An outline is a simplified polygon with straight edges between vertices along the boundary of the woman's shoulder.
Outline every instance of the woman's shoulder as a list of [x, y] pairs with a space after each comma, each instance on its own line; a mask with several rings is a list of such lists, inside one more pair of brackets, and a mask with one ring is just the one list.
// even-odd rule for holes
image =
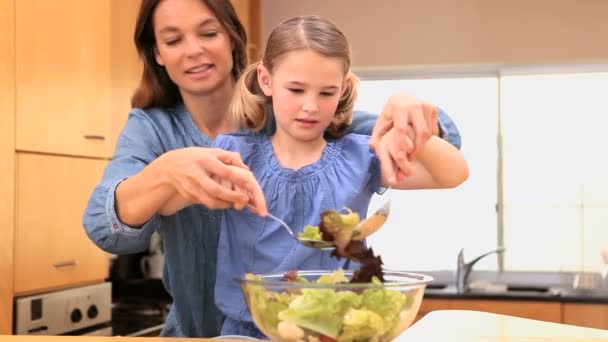
[[145, 108], [133, 107], [130, 112], [128, 116], [129, 120], [144, 120], [149, 122], [155, 125], [162, 125], [166, 122], [172, 121], [175, 117], [179, 115], [179, 111], [175, 108], [153, 107]]
[[260, 146], [264, 141], [268, 140], [268, 135], [261, 133], [257, 133], [245, 130], [237, 131], [237, 132], [221, 134], [216, 137], [214, 143], [214, 147], [237, 151], [242, 152], [257, 150], [255, 147]]

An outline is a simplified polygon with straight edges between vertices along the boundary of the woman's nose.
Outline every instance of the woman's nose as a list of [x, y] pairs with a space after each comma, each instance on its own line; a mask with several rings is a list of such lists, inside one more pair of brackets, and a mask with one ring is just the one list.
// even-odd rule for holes
[[186, 39], [186, 55], [189, 57], [196, 56], [202, 53], [203, 49], [203, 46], [199, 40], [193, 37], [191, 37]]

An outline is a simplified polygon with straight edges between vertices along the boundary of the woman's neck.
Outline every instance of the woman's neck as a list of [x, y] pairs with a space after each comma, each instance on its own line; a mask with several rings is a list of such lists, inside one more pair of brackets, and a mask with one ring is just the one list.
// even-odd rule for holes
[[231, 120], [228, 112], [231, 99], [234, 91], [232, 82], [227, 82], [225, 86], [210, 93], [203, 95], [193, 94], [182, 92], [182, 97], [184, 104], [191, 116], [198, 129], [204, 134], [212, 139], [216, 138], [219, 134], [232, 132], [236, 130], [236, 127]]
[[271, 142], [275, 156], [281, 166], [285, 168], [296, 170], [319, 161], [327, 144], [325, 140], [322, 136], [317, 139], [310, 141], [304, 141], [295, 139], [277, 128], [275, 135], [271, 137]]

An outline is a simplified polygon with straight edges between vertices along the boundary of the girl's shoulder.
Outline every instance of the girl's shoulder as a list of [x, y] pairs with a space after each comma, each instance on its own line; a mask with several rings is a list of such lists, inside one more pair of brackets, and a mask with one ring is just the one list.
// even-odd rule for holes
[[340, 151], [340, 154], [345, 155], [353, 154], [358, 155], [366, 155], [372, 152], [369, 146], [370, 136], [352, 133], [349, 133], [335, 140], [334, 142]]
[[359, 146], [363, 145], [367, 146], [369, 145], [370, 137], [369, 135], [358, 134], [354, 133], [350, 133], [345, 135], [340, 138], [337, 140], [341, 140], [343, 144], [356, 144], [354, 145]]

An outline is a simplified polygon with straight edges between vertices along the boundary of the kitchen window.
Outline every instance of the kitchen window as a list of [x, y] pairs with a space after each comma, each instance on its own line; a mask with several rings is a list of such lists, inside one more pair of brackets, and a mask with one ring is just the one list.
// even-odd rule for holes
[[[466, 183], [455, 189], [441, 190], [392, 191], [387, 194], [393, 199], [393, 208], [385, 229], [370, 238], [370, 244], [383, 259], [387, 268], [415, 270], [455, 269], [457, 252], [464, 247], [467, 259], [502, 245], [508, 248], [501, 261], [504, 270], [599, 271], [602, 267], [600, 248], [608, 246], [608, 164], [607, 141], [608, 117], [605, 94], [608, 87], [608, 68], [604, 66], [562, 66], [549, 69], [545, 67], [451, 71], [446, 75], [445, 71], [416, 72], [356, 72], [361, 78], [361, 89], [356, 108], [379, 113], [390, 94], [403, 91], [441, 107], [455, 120], [461, 132], [463, 153], [469, 163], [470, 175]], [[496, 270], [500, 268], [497, 257], [493, 256], [478, 262], [476, 269]], [[384, 200], [375, 197], [370, 205], [371, 211]]]

